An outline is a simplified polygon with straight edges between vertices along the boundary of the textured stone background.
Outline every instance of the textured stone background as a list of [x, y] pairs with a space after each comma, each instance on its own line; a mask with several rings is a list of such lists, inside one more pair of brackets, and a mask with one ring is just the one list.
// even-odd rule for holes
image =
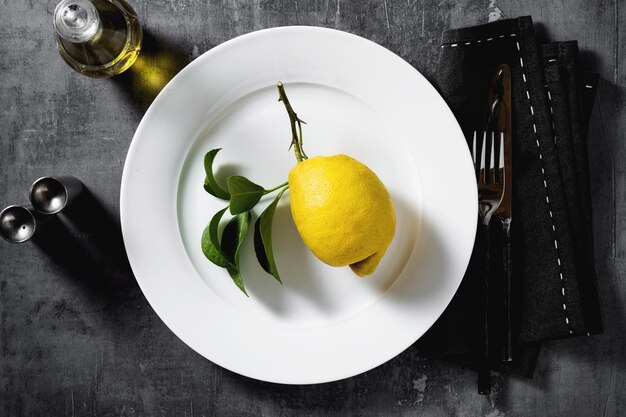
[[132, 0], [147, 33], [142, 60], [171, 76], [202, 53], [238, 35], [266, 27], [299, 24], [331, 27], [362, 35], [396, 52], [427, 76], [433, 78], [441, 32], [447, 28], [486, 22], [490, 18], [532, 15], [545, 40], [579, 39], [584, 69], [600, 72], [602, 79], [593, 116], [589, 144], [593, 190], [595, 254], [606, 325], [605, 335], [545, 343], [533, 380], [497, 376], [491, 397], [476, 396], [475, 373], [452, 364], [421, 358], [414, 347], [372, 371], [344, 381], [316, 386], [281, 386], [247, 379], [213, 365], [180, 342], [157, 317], [137, 287], [123, 252], [119, 227], [119, 187], [125, 155], [135, 128], [158, 89], [158, 80], [141, 80], [131, 72], [111, 80], [94, 80], [74, 74], [59, 58], [52, 36], [51, 19], [56, 0], [0, 0], [0, 206], [26, 202], [28, 185], [41, 175], [71, 173], [84, 180], [93, 195], [70, 217], [69, 230], [56, 225], [58, 237], [18, 246], [0, 241], [0, 416], [380, 416], [536, 416], [540, 415], [619, 416], [626, 410], [626, 277], [626, 142], [622, 141], [626, 125], [626, 49], [625, 4], [619, 0], [572, 0], [565, 2], [494, 0], [365, 0], [288, 1], [284, 0]]

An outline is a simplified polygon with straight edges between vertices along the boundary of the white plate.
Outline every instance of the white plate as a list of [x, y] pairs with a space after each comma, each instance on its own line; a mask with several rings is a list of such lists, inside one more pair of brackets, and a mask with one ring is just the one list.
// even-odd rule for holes
[[[449, 303], [462, 278], [472, 249], [477, 213], [477, 196], [470, 157], [461, 131], [452, 113], [432, 86], [413, 67], [383, 47], [359, 37], [334, 30], [309, 27], [286, 27], [259, 31], [233, 39], [202, 55], [177, 75], [156, 98], [137, 129], [126, 160], [121, 189], [121, 217], [125, 245], [135, 276], [147, 299], [162, 320], [183, 341], [206, 358], [234, 372], [265, 381], [294, 384], [320, 383], [353, 376], [386, 362], [414, 343], [434, 322]], [[203, 155], [212, 148], [223, 148], [215, 162], [221, 178], [237, 172], [268, 188], [284, 182], [295, 160], [291, 151], [289, 122], [274, 85], [282, 79], [295, 110], [304, 121], [304, 147], [309, 156], [345, 153], [358, 159], [374, 170], [390, 190], [397, 214], [396, 237], [375, 274], [362, 280], [346, 268], [330, 268], [316, 259], [302, 243], [290, 216], [288, 192], [283, 198], [275, 215], [273, 237], [276, 260], [284, 285], [280, 285], [257, 265], [250, 237], [242, 249], [242, 272], [251, 297], [247, 298], [234, 286], [228, 274], [205, 259], [199, 246], [202, 232], [212, 215], [226, 204], [203, 191]]]

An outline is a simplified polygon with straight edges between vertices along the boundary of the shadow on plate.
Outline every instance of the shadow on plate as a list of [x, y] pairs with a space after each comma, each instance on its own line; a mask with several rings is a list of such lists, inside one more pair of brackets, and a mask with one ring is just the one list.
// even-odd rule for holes
[[[273, 245], [275, 254], [281, 254], [280, 259], [276, 256], [278, 271], [298, 271], [297, 274], [291, 274], [287, 277], [282, 275], [283, 284], [276, 283], [274, 278], [256, 265], [256, 260], [247, 263], [255, 264], [256, 273], [247, 274], [250, 278], [248, 284], [250, 295], [276, 314], [285, 313], [288, 309], [287, 300], [290, 292], [296, 292], [306, 297], [307, 300], [324, 310], [330, 307], [326, 304], [321, 287], [311, 272], [312, 268], [309, 268], [312, 260], [311, 254], [302, 241], [291, 216], [290, 206], [284, 202], [277, 206], [273, 222]], [[251, 246], [250, 250], [254, 251]]]
[[[434, 294], [442, 290], [444, 282], [442, 278], [448, 275], [448, 265], [447, 258], [453, 255], [446, 252], [440, 238], [427, 217], [422, 216], [419, 226], [417, 242], [414, 248], [405, 255], [405, 263], [396, 276], [403, 274], [405, 269], [413, 267], [417, 272], [411, 273], [407, 271], [400, 285], [399, 290], [389, 292], [390, 302], [400, 302], [413, 303], [418, 302], [421, 298], [428, 299]], [[409, 258], [413, 251], [415, 251], [413, 257]]]
[[[228, 163], [220, 165], [214, 173], [214, 175], [218, 183], [226, 185], [227, 181], [229, 177], [237, 175], [241, 175], [241, 171], [243, 170], [242, 166], [238, 164]], [[190, 155], [195, 154], [195, 152], [190, 152]], [[206, 149], [206, 153], [211, 149]]]
[[[251, 297], [260, 302], [275, 314], [288, 313], [289, 304], [294, 302], [290, 296], [296, 295], [300, 299], [310, 304], [324, 316], [330, 318], [336, 318], [344, 307], [341, 297], [350, 297], [350, 294], [334, 294], [318, 276], [320, 269], [315, 263], [322, 263], [315, 258], [302, 240], [292, 219], [289, 202], [285, 201], [277, 207], [274, 219], [274, 252], [276, 256], [279, 272], [284, 271], [282, 276], [283, 285], [267, 281], [275, 279], [260, 269], [245, 273], [249, 278], [247, 284]], [[393, 198], [397, 216], [401, 220], [404, 233], [397, 233], [396, 237], [403, 240], [395, 244], [395, 256], [391, 257], [387, 253], [379, 268], [389, 272], [364, 278], [359, 278], [349, 272], [348, 266], [344, 267], [350, 279], [359, 280], [359, 284], [373, 294], [371, 299], [376, 300], [386, 293], [402, 272], [414, 249], [419, 225], [419, 216], [411, 205], [399, 198]], [[424, 288], [418, 291], [434, 291], [437, 287], [423, 281]], [[439, 250], [434, 238], [428, 237], [432, 242], [429, 246], [429, 250]], [[247, 264], [254, 263], [248, 257]], [[413, 229], [415, 233], [405, 232]]]

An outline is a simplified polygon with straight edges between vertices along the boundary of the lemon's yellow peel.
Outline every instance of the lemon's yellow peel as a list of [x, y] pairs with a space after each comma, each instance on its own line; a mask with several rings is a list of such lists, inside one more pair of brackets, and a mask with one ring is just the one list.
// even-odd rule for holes
[[365, 276], [373, 273], [384, 255], [395, 234], [396, 221], [393, 203], [387, 190], [382, 182], [370, 168], [355, 159], [345, 155], [313, 157], [298, 163], [289, 173], [291, 212], [298, 231], [304, 242], [317, 258], [329, 265], [337, 267], [350, 265], [356, 275]]
[[377, 252], [361, 261], [349, 265], [352, 271], [358, 276], [363, 277], [370, 275], [375, 272], [376, 268], [386, 252], [386, 247], [385, 249]]

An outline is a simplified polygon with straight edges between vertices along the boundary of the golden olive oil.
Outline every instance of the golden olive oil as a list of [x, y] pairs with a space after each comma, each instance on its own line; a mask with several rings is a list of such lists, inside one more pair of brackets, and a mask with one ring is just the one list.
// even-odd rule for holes
[[135, 61], [140, 51], [142, 40], [142, 29], [137, 16], [132, 7], [125, 0], [63, 0], [57, 7], [55, 11], [55, 25], [57, 46], [61, 55], [70, 67], [83, 74], [92, 77], [110, 77], [121, 73], [130, 67]]

